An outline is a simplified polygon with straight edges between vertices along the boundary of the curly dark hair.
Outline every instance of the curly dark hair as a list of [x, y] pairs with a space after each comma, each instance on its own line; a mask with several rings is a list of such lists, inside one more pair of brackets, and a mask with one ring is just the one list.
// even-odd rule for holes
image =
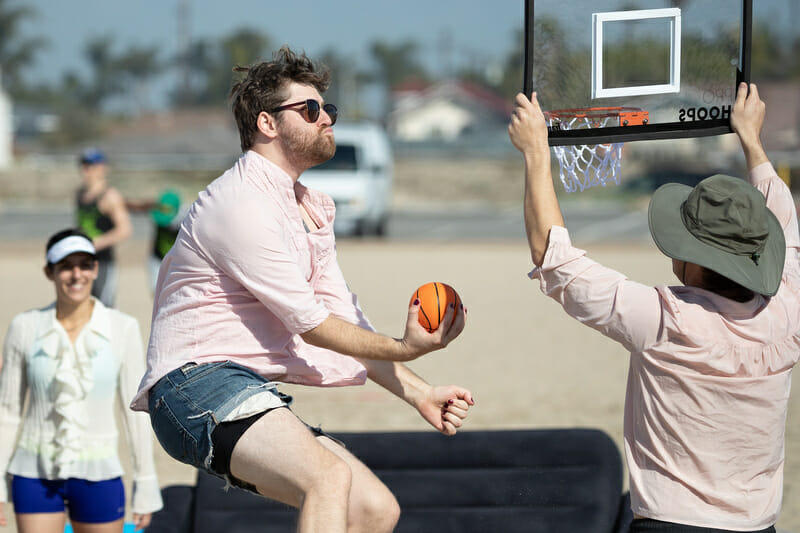
[[278, 107], [286, 98], [286, 88], [290, 82], [314, 86], [321, 94], [326, 91], [330, 84], [330, 71], [322, 65], [316, 65], [302, 52], [298, 54], [291, 51], [285, 44], [273, 56], [273, 60], [263, 62], [246, 67], [236, 66], [233, 71], [246, 73], [244, 78], [234, 84], [231, 89], [229, 98], [240, 136], [240, 144], [243, 152], [251, 148], [254, 142], [257, 129], [257, 118], [261, 112]]

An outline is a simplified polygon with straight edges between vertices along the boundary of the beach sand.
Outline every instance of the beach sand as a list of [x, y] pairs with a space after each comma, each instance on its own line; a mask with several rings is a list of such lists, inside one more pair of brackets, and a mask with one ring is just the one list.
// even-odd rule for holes
[[[532, 265], [525, 242], [399, 242], [343, 239], [338, 244], [339, 261], [352, 290], [359, 296], [362, 307], [378, 331], [394, 336], [401, 336], [409, 297], [416, 287], [427, 281], [445, 281], [457, 289], [469, 311], [465, 332], [444, 351], [431, 353], [409, 365], [431, 383], [458, 384], [469, 388], [477, 401], [462, 430], [562, 427], [590, 427], [605, 430], [622, 450], [623, 405], [627, 371], [627, 355], [621, 347], [571, 319], [526, 276]], [[331, 431], [433, 430], [407, 405], [375, 385], [332, 389], [287, 386], [282, 389], [295, 397], [294, 411], [309, 423]], [[0, 288], [4, 304], [0, 310], [0, 325], [5, 329], [13, 316], [22, 310], [46, 304], [53, 299], [52, 286], [41, 273], [43, 242], [5, 241], [0, 243]], [[118, 307], [139, 319], [146, 342], [152, 303], [144, 267], [148, 244], [143, 240], [133, 240], [119, 248], [121, 271]], [[673, 281], [669, 262], [651, 245], [594, 245], [589, 247], [592, 257], [637, 281], [654, 284]], [[784, 505], [778, 528], [800, 532], [800, 423], [800, 394], [793, 395], [787, 425]], [[156, 443], [156, 459], [160, 485], [194, 482], [194, 471], [166, 456]], [[12, 522], [5, 532], [16, 533], [11, 512], [6, 513]], [[123, 437], [121, 443], [125, 465], [129, 465]]]

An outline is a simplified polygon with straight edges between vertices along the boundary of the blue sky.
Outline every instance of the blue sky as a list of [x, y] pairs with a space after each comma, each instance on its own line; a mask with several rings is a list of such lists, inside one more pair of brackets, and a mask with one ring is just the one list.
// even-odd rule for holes
[[[514, 31], [522, 26], [523, 4], [521, 0], [403, 0], [394, 2], [355, 0], [133, 0], [12, 0], [14, 4], [32, 6], [40, 12], [37, 19], [26, 25], [26, 33], [44, 35], [51, 43], [31, 68], [29, 79], [57, 80], [66, 68], [79, 71], [86, 66], [81, 52], [88, 38], [103, 35], [114, 35], [120, 49], [132, 45], [159, 45], [164, 57], [175, 55], [178, 49], [178, 8], [182, 1], [190, 7], [189, 27], [193, 38], [216, 39], [242, 27], [262, 29], [276, 45], [284, 43], [313, 55], [331, 47], [367, 67], [369, 59], [368, 45], [379, 38], [394, 44], [409, 38], [417, 40], [432, 55], [425, 60], [426, 67], [440, 69], [445, 59], [436, 51], [442, 41], [449, 35], [454, 47], [477, 59], [501, 58], [512, 48]], [[464, 57], [451, 57], [449, 62], [464, 63]]]

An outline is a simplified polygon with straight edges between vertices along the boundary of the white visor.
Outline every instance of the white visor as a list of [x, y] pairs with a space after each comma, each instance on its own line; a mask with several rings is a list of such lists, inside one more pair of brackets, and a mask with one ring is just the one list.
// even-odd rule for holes
[[47, 264], [55, 264], [62, 260], [69, 255], [80, 252], [87, 253], [93, 256], [96, 256], [96, 251], [91, 241], [81, 236], [74, 235], [65, 238], [59, 241], [49, 248], [46, 255]]

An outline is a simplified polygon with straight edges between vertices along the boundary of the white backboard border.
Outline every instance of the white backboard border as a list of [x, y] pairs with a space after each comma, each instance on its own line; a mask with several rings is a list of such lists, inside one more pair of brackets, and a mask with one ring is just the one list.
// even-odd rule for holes
[[[619, 11], [593, 14], [592, 33], [592, 62], [591, 95], [592, 99], [674, 93], [680, 92], [681, 25], [681, 12], [680, 8]], [[670, 23], [670, 65], [669, 83], [663, 84], [622, 87], [606, 87], [604, 83], [603, 71], [604, 30], [603, 25], [607, 22], [653, 20], [653, 19], [668, 19]]]

